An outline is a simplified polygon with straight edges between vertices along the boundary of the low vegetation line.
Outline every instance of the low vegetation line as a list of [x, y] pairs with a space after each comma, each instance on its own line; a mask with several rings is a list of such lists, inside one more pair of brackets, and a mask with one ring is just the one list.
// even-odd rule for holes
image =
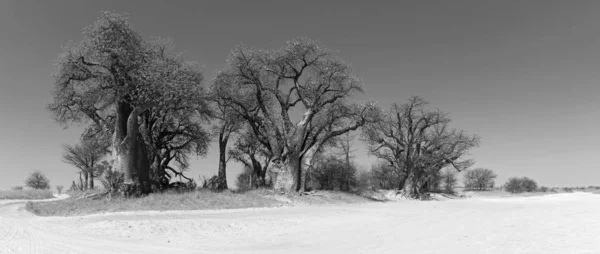
[[25, 190], [12, 190], [0, 191], [0, 200], [6, 199], [13, 200], [33, 200], [48, 199], [53, 198], [53, 194], [52, 191], [46, 190], [31, 189], [27, 189]]
[[318, 195], [307, 195], [303, 196], [291, 195], [281, 195], [269, 190], [255, 190], [244, 192], [233, 192], [229, 191], [217, 192], [206, 190], [199, 190], [190, 192], [180, 193], [174, 192], [156, 193], [138, 198], [129, 198], [117, 197], [110, 200], [105, 198], [97, 199], [78, 199], [76, 194], [65, 200], [46, 202], [28, 202], [25, 209], [39, 216], [73, 216], [111, 212], [134, 211], [157, 211], [180, 210], [211, 210], [268, 207], [278, 207], [292, 205], [304, 205], [323, 204], [358, 203], [373, 202], [373, 200], [358, 195], [331, 191], [318, 192]]

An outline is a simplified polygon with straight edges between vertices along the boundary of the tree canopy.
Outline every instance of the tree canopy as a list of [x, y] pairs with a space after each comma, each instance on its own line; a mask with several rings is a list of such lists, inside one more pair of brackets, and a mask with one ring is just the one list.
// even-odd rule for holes
[[[254, 133], [258, 141], [267, 148], [273, 157], [272, 161], [278, 166], [279, 172], [275, 188], [291, 191], [302, 190], [303, 169], [310, 165], [316, 151], [332, 138], [358, 128], [365, 123], [370, 106], [346, 102], [352, 95], [363, 91], [361, 82], [351, 74], [349, 65], [334, 57], [331, 51], [308, 39], [300, 38], [289, 42], [282, 49], [270, 51], [249, 49], [244, 47], [234, 49], [228, 59], [227, 66], [216, 76], [215, 86], [228, 106], [244, 119]], [[293, 121], [292, 112], [300, 109], [303, 113], [301, 120]]]
[[[74, 122], [90, 123], [86, 134], [96, 134], [106, 138], [112, 136], [112, 146], [114, 161], [113, 169], [125, 172], [125, 183], [144, 192], [149, 191], [149, 151], [155, 155], [178, 158], [179, 163], [185, 165], [184, 154], [194, 151], [201, 155], [205, 150], [207, 137], [197, 125], [190, 123], [190, 119], [207, 112], [203, 106], [202, 74], [195, 64], [183, 60], [180, 55], [172, 52], [172, 41], [165, 39], [145, 40], [129, 23], [126, 16], [109, 12], [105, 12], [95, 23], [84, 29], [84, 37], [82, 41], [66, 45], [58, 60], [58, 71], [55, 76], [54, 89], [54, 102], [48, 107], [57, 121], [64, 125]], [[142, 135], [145, 129], [146, 143]], [[167, 148], [177, 148], [166, 152]], [[169, 145], [163, 145], [166, 139]]]
[[432, 182], [442, 168], [451, 166], [459, 171], [467, 168], [473, 164], [472, 160], [463, 158], [469, 150], [479, 144], [479, 137], [471, 136], [462, 131], [450, 128], [450, 118], [444, 113], [438, 110], [428, 110], [424, 107], [428, 104], [421, 97], [412, 97], [409, 102], [401, 105], [393, 104], [390, 110], [386, 112], [381, 109], [377, 114], [377, 120], [369, 123], [363, 128], [363, 137], [367, 144], [370, 153], [378, 158], [387, 162], [401, 180], [397, 188], [405, 190], [410, 196], [419, 196], [421, 191], [425, 188], [427, 184]]

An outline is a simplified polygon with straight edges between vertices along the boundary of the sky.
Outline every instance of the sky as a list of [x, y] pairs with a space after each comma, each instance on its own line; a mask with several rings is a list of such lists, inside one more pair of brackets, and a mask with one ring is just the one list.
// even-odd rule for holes
[[[393, 103], [404, 103], [410, 96], [422, 96], [431, 106], [449, 113], [455, 127], [480, 136], [481, 145], [471, 151], [470, 157], [476, 160], [474, 167], [484, 167], [496, 171], [498, 186], [512, 176], [527, 176], [546, 186], [577, 186], [600, 185], [600, 161], [593, 159], [599, 155], [600, 133], [600, 43], [600, 1], [488, 1], [482, 0], [464, 1], [241, 1], [45, 1], [7, 0], [0, 3], [0, 190], [20, 185], [31, 172], [38, 170], [49, 176], [52, 185], [69, 185], [76, 177], [77, 170], [61, 161], [61, 144], [77, 143], [84, 126], [73, 125], [66, 129], [55, 123], [45, 108], [52, 100], [54, 63], [66, 42], [82, 40], [82, 29], [95, 21], [103, 10], [129, 13], [131, 23], [145, 37], [172, 37], [185, 58], [201, 63], [208, 84], [218, 70], [224, 67], [226, 58], [232, 48], [241, 44], [255, 48], [276, 49], [297, 36], [309, 37], [338, 52], [337, 56], [352, 65], [354, 74], [363, 81], [366, 93], [355, 98], [359, 100], [372, 99], [384, 108]], [[195, 178], [217, 174], [218, 151], [215, 143], [207, 156], [193, 159], [188, 175]], [[377, 159], [367, 154], [361, 141], [354, 141], [356, 163], [367, 169]], [[233, 163], [228, 166], [228, 181], [231, 186], [241, 166]]]

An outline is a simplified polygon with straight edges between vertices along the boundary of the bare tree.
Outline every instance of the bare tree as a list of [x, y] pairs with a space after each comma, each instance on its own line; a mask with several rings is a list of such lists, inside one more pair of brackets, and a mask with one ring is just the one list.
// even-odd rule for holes
[[465, 189], [482, 191], [493, 187], [494, 183], [494, 180], [497, 176], [492, 170], [484, 168], [476, 168], [471, 170], [467, 170], [464, 174], [463, 179], [464, 177], [464, 185]]
[[139, 33], [133, 29], [124, 15], [105, 12], [96, 22], [84, 30], [84, 37], [82, 41], [67, 45], [58, 60], [59, 69], [54, 81], [54, 102], [48, 107], [58, 122], [65, 125], [72, 122], [93, 122], [85, 133], [104, 132], [104, 136], [112, 136], [113, 169], [125, 173], [124, 192], [128, 194], [150, 191], [149, 178], [149, 153], [140, 131], [144, 112], [151, 110], [159, 112], [167, 106], [175, 104], [181, 94], [194, 93], [202, 81], [201, 72], [192, 64], [183, 60], [179, 56], [168, 51], [170, 43], [164, 40], [145, 41]]
[[235, 132], [239, 131], [243, 124], [234, 110], [230, 107], [226, 101], [227, 95], [222, 93], [224, 91], [219, 89], [214, 84], [211, 88], [210, 98], [213, 103], [215, 109], [215, 113], [213, 117], [217, 120], [217, 124], [214, 127], [218, 139], [219, 151], [219, 160], [218, 171], [216, 181], [216, 190], [223, 190], [228, 188], [227, 184], [226, 173], [227, 163], [231, 157], [228, 155], [227, 148], [230, 139]]
[[83, 173], [85, 181], [83, 185], [83, 190], [94, 188], [94, 178], [98, 177], [102, 174], [102, 170], [99, 166], [103, 157], [107, 154], [106, 148], [102, 144], [92, 139], [90, 140], [82, 140], [80, 144], [70, 145], [63, 144], [63, 153], [62, 158], [63, 162], [67, 163], [77, 168]]
[[[345, 99], [362, 90], [362, 86], [359, 80], [350, 74], [350, 66], [335, 58], [329, 51], [309, 39], [296, 39], [288, 43], [284, 48], [275, 51], [253, 50], [242, 47], [235, 48], [229, 57], [227, 67], [218, 74], [215, 80], [215, 86], [223, 96], [224, 101], [251, 127], [259, 142], [266, 147], [273, 156], [272, 163], [277, 172], [277, 178], [274, 188], [289, 192], [303, 191], [305, 171], [311, 164], [316, 152], [331, 139], [358, 128], [364, 124], [368, 116], [369, 106], [345, 103]], [[294, 123], [291, 117], [294, 110], [303, 110], [303, 117]]]
[[50, 187], [50, 182], [48, 178], [42, 173], [39, 171], [35, 171], [26, 179], [25, 184], [28, 187], [35, 189], [49, 189]]
[[378, 121], [372, 121], [363, 128], [363, 136], [368, 146], [369, 153], [387, 162], [400, 180], [397, 188], [414, 197], [420, 197], [422, 191], [428, 189], [439, 171], [446, 166], [452, 166], [458, 171], [465, 169], [474, 163], [470, 160], [460, 160], [472, 148], [478, 145], [480, 139], [476, 136], [469, 136], [462, 131], [458, 131], [449, 127], [450, 120], [447, 115], [439, 111], [429, 111], [425, 109], [427, 103], [419, 97], [412, 97], [408, 103], [401, 105], [393, 104], [388, 112], [378, 111], [377, 115]]

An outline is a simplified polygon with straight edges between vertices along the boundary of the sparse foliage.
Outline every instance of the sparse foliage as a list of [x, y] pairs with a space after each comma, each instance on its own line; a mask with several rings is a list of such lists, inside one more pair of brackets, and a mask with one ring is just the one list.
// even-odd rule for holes
[[443, 186], [443, 192], [450, 194], [456, 193], [455, 192], [455, 188], [458, 182], [458, 180], [456, 176], [456, 172], [455, 172], [451, 170], [445, 170], [441, 172], [441, 182]]
[[29, 177], [27, 179], [25, 183], [26, 186], [35, 189], [50, 189], [50, 182], [48, 178], [42, 173], [40, 171], [36, 171], [32, 173], [31, 173]]
[[494, 184], [494, 180], [497, 176], [492, 170], [484, 168], [475, 168], [477, 169], [467, 170], [464, 174], [464, 185], [465, 189], [469, 190], [482, 191], [487, 190], [493, 188]]

